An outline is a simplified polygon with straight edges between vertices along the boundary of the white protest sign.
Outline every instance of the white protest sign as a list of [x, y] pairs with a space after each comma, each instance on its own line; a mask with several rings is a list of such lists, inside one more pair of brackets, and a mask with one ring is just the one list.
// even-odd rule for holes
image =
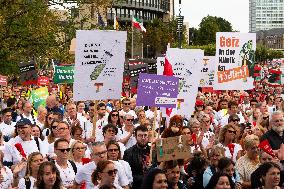
[[121, 97], [123, 76], [124, 64], [125, 60], [126, 44], [127, 33], [124, 31], [113, 31], [91, 30], [79, 30], [76, 34], [76, 41], [75, 62], [74, 85], [74, 101], [87, 100], [118, 99]]
[[165, 61], [165, 57], [157, 57], [157, 75], [163, 75]]
[[205, 56], [203, 59], [202, 63], [201, 76], [202, 74], [199, 87], [213, 87], [215, 71], [216, 57], [214, 56]]
[[254, 82], [253, 74], [254, 74], [255, 55], [256, 45], [256, 34], [254, 33], [223, 32], [217, 32], [216, 35], [216, 57], [217, 61], [215, 70], [216, 70], [214, 86], [213, 85], [214, 90], [249, 90], [254, 88], [253, 82]]
[[194, 110], [196, 97], [198, 92], [198, 88], [201, 77], [200, 66], [202, 62], [204, 55], [204, 51], [199, 49], [187, 49], [169, 48], [167, 51], [166, 56], [169, 62], [172, 66], [174, 76], [179, 77], [179, 92], [177, 100], [177, 108], [173, 110], [173, 112], [184, 116], [190, 118], [190, 117]]

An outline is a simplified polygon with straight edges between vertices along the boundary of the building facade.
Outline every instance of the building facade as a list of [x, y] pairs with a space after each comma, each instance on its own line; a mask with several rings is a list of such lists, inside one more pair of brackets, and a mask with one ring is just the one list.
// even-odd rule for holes
[[275, 28], [284, 28], [284, 0], [249, 0], [249, 31], [252, 32], [256, 32], [262, 30], [267, 30]]
[[284, 28], [278, 28], [269, 30], [262, 31], [258, 31], [257, 34], [256, 41], [257, 39], [257, 44], [259, 44], [263, 45], [268, 48], [276, 50], [284, 51]]

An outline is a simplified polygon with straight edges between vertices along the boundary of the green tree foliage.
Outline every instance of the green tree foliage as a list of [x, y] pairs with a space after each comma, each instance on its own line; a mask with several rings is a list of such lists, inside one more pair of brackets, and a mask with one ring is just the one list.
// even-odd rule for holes
[[282, 52], [280, 51], [278, 51], [271, 49], [266, 48], [264, 45], [257, 45], [256, 54], [256, 61], [259, 62], [263, 62], [269, 60], [282, 58], [284, 57]]
[[220, 17], [215, 17], [207, 15], [209, 16], [205, 17], [204, 17], [199, 25], [199, 28], [196, 35], [197, 35], [194, 40], [193, 43], [195, 45], [200, 45], [215, 44], [216, 36], [216, 32], [231, 32], [233, 31], [231, 23], [224, 19]]

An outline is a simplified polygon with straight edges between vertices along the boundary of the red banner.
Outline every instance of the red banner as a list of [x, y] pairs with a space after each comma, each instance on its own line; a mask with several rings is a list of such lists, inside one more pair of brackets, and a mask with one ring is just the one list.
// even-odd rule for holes
[[0, 75], [0, 85], [3, 86], [7, 86], [8, 80], [7, 76], [4, 76]]
[[49, 84], [49, 78], [44, 76], [42, 76], [38, 78], [38, 80], [37, 85], [41, 86], [45, 86]]

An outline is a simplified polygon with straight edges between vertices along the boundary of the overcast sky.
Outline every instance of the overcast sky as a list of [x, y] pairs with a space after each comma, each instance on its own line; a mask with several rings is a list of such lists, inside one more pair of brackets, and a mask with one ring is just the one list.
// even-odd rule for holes
[[[189, 22], [189, 27], [198, 27], [203, 17], [205, 17], [208, 15], [221, 17], [225, 19], [231, 23], [233, 27], [233, 29], [242, 32], [248, 32], [249, 28], [249, 0], [182, 0], [182, 15], [185, 16], [185, 22]], [[176, 7], [175, 10], [175, 14], [179, 13], [178, 4], [179, 0], [175, 0]]]

